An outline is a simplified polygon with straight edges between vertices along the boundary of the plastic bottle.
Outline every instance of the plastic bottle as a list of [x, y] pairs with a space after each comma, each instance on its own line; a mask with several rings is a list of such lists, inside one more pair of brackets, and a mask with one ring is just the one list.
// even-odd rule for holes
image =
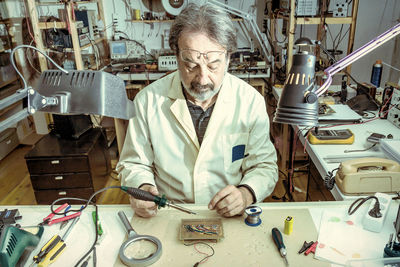
[[377, 60], [373, 66], [371, 76], [371, 80], [370, 82], [378, 88], [379, 87], [380, 87], [381, 78], [382, 74], [382, 62], [381, 60]]

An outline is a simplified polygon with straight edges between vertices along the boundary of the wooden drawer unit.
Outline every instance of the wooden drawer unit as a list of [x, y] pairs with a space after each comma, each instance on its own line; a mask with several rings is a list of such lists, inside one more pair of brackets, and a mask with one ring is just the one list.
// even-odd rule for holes
[[26, 161], [28, 169], [31, 174], [54, 173], [75, 172], [81, 172], [88, 171], [88, 167], [89, 165], [87, 157], [82, 157], [76, 156], [78, 157], [74, 157], [68, 158], [69, 157], [54, 159], [56, 158], [50, 159], [27, 159]]
[[62, 139], [50, 134], [42, 138], [25, 156], [26, 163], [30, 174], [32, 184], [35, 194], [36, 200], [38, 204], [50, 204], [55, 200], [62, 197], [71, 197], [88, 199], [94, 192], [104, 187], [107, 181], [108, 175], [111, 170], [110, 159], [106, 146], [105, 134], [99, 129], [92, 129], [76, 140], [70, 140]]

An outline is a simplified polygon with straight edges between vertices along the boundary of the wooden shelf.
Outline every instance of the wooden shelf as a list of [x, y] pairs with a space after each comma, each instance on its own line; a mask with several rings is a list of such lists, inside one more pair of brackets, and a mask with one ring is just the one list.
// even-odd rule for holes
[[[321, 23], [321, 17], [297, 17], [296, 19], [295, 17], [296, 23], [296, 24], [301, 25], [317, 25]], [[325, 17], [324, 19], [326, 24], [351, 24], [353, 19], [352, 17]], [[289, 17], [284, 15], [278, 15], [276, 19], [280, 19], [289, 20]]]
[[[171, 19], [167, 19], [169, 20], [126, 20], [127, 22], [138, 23], [162, 23], [164, 22], [171, 23], [175, 20]], [[231, 20], [233, 21], [243, 21], [243, 19], [237, 18], [233, 19]]]
[[[44, 5], [42, 6], [49, 5], [64, 5], [64, 3], [62, 2], [38, 2], [39, 5]], [[96, 0], [92, 1], [73, 1], [75, 5], [76, 4], [88, 4], [95, 3], [98, 1]]]
[[38, 26], [39, 26], [40, 29], [66, 29], [67, 27], [66, 23], [64, 22], [39, 22]]
[[171, 23], [175, 20], [126, 20], [127, 22], [138, 23], [159, 23], [166, 22]]
[[8, 85], [18, 80], [18, 78], [13, 78], [15, 79], [9, 80], [10, 81], [0, 83], [0, 88]]

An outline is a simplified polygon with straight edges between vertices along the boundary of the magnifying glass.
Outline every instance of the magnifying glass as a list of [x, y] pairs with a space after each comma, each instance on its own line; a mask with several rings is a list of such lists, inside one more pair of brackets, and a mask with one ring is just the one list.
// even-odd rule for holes
[[123, 211], [119, 211], [118, 214], [124, 226], [128, 233], [128, 238], [121, 246], [119, 252], [119, 258], [125, 265], [130, 266], [138, 267], [151, 265], [155, 262], [161, 257], [162, 251], [162, 245], [159, 239], [153, 236], [147, 235], [138, 235], [132, 227], [125, 214]]

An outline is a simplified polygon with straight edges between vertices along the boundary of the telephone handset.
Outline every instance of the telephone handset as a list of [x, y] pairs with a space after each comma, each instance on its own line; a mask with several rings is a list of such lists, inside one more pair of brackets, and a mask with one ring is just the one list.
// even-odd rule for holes
[[341, 163], [335, 177], [335, 182], [343, 194], [348, 195], [356, 195], [369, 194], [377, 192], [386, 193], [395, 193], [400, 191], [400, 165], [398, 162], [388, 159], [382, 158], [369, 157], [365, 158], [359, 158], [345, 161]]

